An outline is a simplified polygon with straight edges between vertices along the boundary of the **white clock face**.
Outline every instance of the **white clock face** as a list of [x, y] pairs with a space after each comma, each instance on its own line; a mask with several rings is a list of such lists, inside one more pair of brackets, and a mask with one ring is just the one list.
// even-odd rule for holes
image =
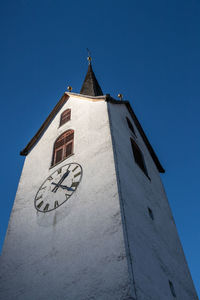
[[59, 168], [50, 175], [43, 183], [40, 187], [35, 197], [34, 204], [36, 209], [41, 212], [45, 213], [56, 209], [69, 199], [76, 190], [81, 180], [82, 176], [82, 168], [79, 164], [75, 163], [71, 163], [63, 166]]

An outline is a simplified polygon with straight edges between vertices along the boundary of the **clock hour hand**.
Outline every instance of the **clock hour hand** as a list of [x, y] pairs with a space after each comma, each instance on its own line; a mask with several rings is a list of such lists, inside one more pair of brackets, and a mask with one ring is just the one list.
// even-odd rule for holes
[[67, 172], [64, 174], [63, 175], [59, 181], [60, 182], [56, 183], [52, 182], [52, 184], [56, 185], [55, 186], [52, 191], [52, 192], [56, 192], [62, 183], [69, 174], [70, 172], [68, 169]]
[[[68, 191], [72, 191], [74, 190], [70, 187], [64, 185], [60, 185], [62, 184], [52, 182], [51, 184], [55, 185], [57, 188], [57, 190], [60, 186], [62, 189], [67, 189]], [[53, 193], [55, 188], [52, 190]], [[55, 192], [57, 191], [56, 189]]]

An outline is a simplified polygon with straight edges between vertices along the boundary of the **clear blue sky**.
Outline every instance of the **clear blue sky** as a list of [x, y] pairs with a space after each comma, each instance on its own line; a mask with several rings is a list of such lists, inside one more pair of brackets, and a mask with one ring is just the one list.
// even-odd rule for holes
[[0, 239], [2, 245], [23, 164], [24, 158], [19, 156], [19, 152], [35, 133], [68, 86], [72, 86], [74, 92], [79, 92], [87, 69], [86, 47], [92, 51], [94, 70], [104, 92], [116, 97], [119, 92], [130, 101], [147, 135], [166, 171], [162, 177], [177, 226], [180, 237], [196, 288], [200, 295], [200, 199], [199, 195], [200, 177], [199, 173], [200, 165], [200, 117], [200, 90], [199, 86], [200, 76], [200, 0], [182, 0], [104, 1], [65, 1], [11, 0], [0, 2], [0, 39], [1, 129], [1, 181]]

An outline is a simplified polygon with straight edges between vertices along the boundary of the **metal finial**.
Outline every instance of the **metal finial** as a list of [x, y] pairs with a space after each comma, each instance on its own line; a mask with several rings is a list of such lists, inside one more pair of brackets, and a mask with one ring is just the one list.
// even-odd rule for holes
[[118, 94], [118, 99], [119, 97], [121, 102], [123, 98], [123, 95], [122, 94]]
[[89, 49], [87, 48], [86, 47], [88, 54], [88, 55], [87, 59], [90, 65], [92, 58], [91, 57], [91, 53]]
[[67, 88], [70, 93], [72, 91], [72, 87], [70, 86], [67, 87]]

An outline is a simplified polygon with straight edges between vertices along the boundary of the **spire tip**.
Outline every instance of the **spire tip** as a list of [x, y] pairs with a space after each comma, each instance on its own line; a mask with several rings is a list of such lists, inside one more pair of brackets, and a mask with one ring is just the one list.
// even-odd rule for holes
[[89, 63], [90, 64], [91, 64], [91, 60], [92, 60], [91, 56], [88, 56], [87, 59]]
[[91, 59], [92, 61], [91, 54], [91, 53], [89, 49], [87, 48], [86, 47], [88, 54], [88, 55], [87, 59], [89, 64], [91, 64]]

